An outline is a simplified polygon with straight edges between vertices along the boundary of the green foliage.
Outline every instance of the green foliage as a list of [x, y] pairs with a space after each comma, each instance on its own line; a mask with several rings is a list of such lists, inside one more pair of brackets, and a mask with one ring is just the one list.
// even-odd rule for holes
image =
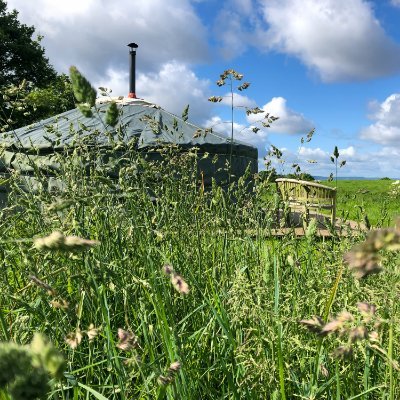
[[76, 67], [72, 66], [70, 68], [70, 80], [71, 78], [73, 92], [75, 97], [78, 102], [78, 107], [84, 116], [88, 118], [92, 117], [93, 115], [91, 108], [95, 105], [96, 96], [97, 94], [95, 89], [91, 85], [87, 79], [80, 73]]
[[[340, 155], [337, 146], [335, 146], [333, 153], [330, 158], [331, 162], [335, 165], [335, 172], [336, 188], [338, 184], [338, 179], [337, 181], [338, 175], [338, 160]], [[341, 168], [346, 165], [346, 160], [342, 160], [339, 165], [339, 168]], [[331, 173], [328, 179], [328, 181], [332, 181], [333, 179], [333, 173]]]
[[[372, 388], [383, 397], [388, 392], [386, 370], [390, 362], [377, 348], [388, 348], [388, 315], [398, 315], [397, 292], [388, 291], [388, 279], [395, 287], [400, 281], [395, 254], [385, 258], [386, 274], [373, 277], [362, 283], [356, 282], [342, 264], [343, 252], [353, 244], [353, 238], [317, 241], [315, 225], [311, 224], [304, 239], [297, 239], [289, 234], [277, 240], [265, 235], [273, 229], [276, 212], [274, 201], [262, 198], [264, 182], [255, 185], [252, 194], [248, 193], [244, 179], [226, 191], [216, 185], [204, 192], [198, 182], [196, 150], [184, 154], [174, 147], [159, 148], [160, 162], [148, 161], [136, 151], [134, 144], [105, 149], [81, 142], [58, 156], [59, 170], [52, 172], [54, 180], [63, 181], [63, 189], [49, 188], [39, 170], [35, 178], [44, 182], [36, 191], [25, 191], [17, 174], [10, 179], [9, 207], [1, 212], [2, 222], [7, 228], [0, 231], [3, 272], [0, 278], [0, 316], [5, 322], [0, 328], [0, 338], [11, 336], [23, 343], [39, 327], [65, 355], [68, 367], [62, 386], [49, 389], [48, 395], [69, 397], [73, 391], [77, 400], [92, 396], [111, 399], [152, 398], [220, 398], [223, 392], [227, 398], [272, 398], [277, 396], [333, 399], [340, 382], [342, 398], [350, 398]], [[353, 360], [337, 359], [334, 352], [347, 343], [347, 337], [331, 335], [317, 339], [298, 323], [315, 315], [323, 315], [321, 326], [344, 308], [356, 315], [359, 301], [377, 304], [380, 318], [379, 339], [374, 345], [363, 339], [352, 345]], [[52, 252], [44, 253], [32, 245], [33, 238], [44, 237], [56, 230], [101, 242], [84, 253], [73, 253], [53, 247]], [[398, 332], [393, 331], [393, 355], [399, 351]], [[393, 374], [393, 391], [398, 396], [398, 379]], [[45, 355], [46, 344], [36, 352]], [[328, 371], [331, 377], [327, 379], [320, 371]], [[40, 278], [32, 280], [31, 272]]]
[[315, 181], [315, 179], [311, 174], [304, 172], [300, 172], [296, 174], [294, 174], [290, 173], [285, 176], [287, 178], [296, 179], [306, 181]]
[[189, 106], [188, 104], [183, 111], [182, 114], [182, 119], [183, 121], [187, 121], [188, 120]]
[[[268, 179], [260, 179], [248, 190], [245, 177], [223, 189], [215, 183], [205, 191], [198, 173], [199, 154], [195, 148], [185, 153], [175, 146], [161, 146], [152, 150], [157, 156], [156, 162], [137, 151], [137, 143], [113, 139], [106, 127], [103, 131], [70, 132], [73, 143], [53, 155], [53, 166], [37, 165], [27, 156], [26, 161], [31, 168], [29, 177], [13, 171], [5, 179], [9, 193], [7, 207], [0, 209], [0, 231], [2, 270], [0, 277], [0, 340], [28, 343], [36, 330], [45, 333], [53, 345], [41, 336], [35, 338], [30, 346], [0, 343], [0, 398], [11, 394], [16, 399], [41, 398], [86, 399], [127, 399], [140, 398], [175, 399], [364, 398], [399, 398], [400, 388], [395, 357], [400, 351], [399, 331], [394, 328], [399, 315], [398, 294], [400, 279], [398, 253], [382, 254], [383, 273], [357, 281], [344, 265], [343, 254], [365, 235], [362, 231], [353, 231], [351, 235], [318, 241], [316, 221], [310, 223], [303, 238], [296, 238], [291, 231], [277, 240], [270, 235], [277, 227], [278, 204]], [[107, 147], [98, 146], [96, 140], [102, 135], [109, 139]], [[339, 197], [339, 208], [348, 209], [350, 201]], [[59, 385], [49, 385], [49, 377], [63, 377]], [[382, 196], [391, 182], [378, 181]], [[365, 309], [373, 310], [374, 320], [365, 321]], [[272, 146], [271, 153], [280, 161], [282, 152]], [[78, 76], [78, 92], [87, 84]], [[85, 103], [93, 94], [88, 87], [89, 95], [79, 98]], [[60, 352], [64, 353], [66, 370]]]
[[109, 106], [107, 110], [106, 115], [105, 121], [107, 125], [109, 125], [113, 127], [117, 124], [119, 115], [119, 113], [117, 105], [114, 101], [112, 101]]
[[258, 175], [261, 181], [275, 182], [275, 180], [279, 177], [277, 173], [275, 168], [271, 168], [269, 169], [264, 169], [266, 170], [259, 171]]
[[33, 86], [25, 81], [19, 87], [13, 86], [6, 87], [0, 90], [0, 94], [3, 100], [3, 107], [0, 113], [0, 120], [3, 126], [3, 131], [19, 128], [64, 112], [74, 108], [75, 106], [71, 83], [69, 79], [66, 75], [59, 75], [45, 87], [41, 88]]
[[8, 12], [5, 0], [0, 0], [0, 120], [2, 131], [15, 129], [69, 110], [75, 107], [70, 83], [66, 75], [57, 75], [55, 71], [45, 56], [44, 48], [40, 45], [40, 38], [32, 39], [36, 28], [21, 24], [18, 20], [18, 14], [16, 10]]
[[[338, 180], [337, 185], [338, 216], [348, 219], [364, 223], [366, 216], [373, 227], [384, 227], [389, 226], [394, 223], [395, 217], [399, 214], [398, 201], [391, 193], [393, 186], [391, 180]], [[331, 182], [322, 182], [330, 186], [336, 186]]]
[[40, 44], [40, 38], [36, 39], [32, 38], [36, 28], [21, 24], [18, 20], [18, 12], [15, 10], [11, 12], [7, 11], [7, 4], [4, 0], [0, 0], [0, 88], [11, 85], [19, 85], [24, 79], [31, 82], [36, 87], [43, 88], [47, 86], [49, 82], [56, 79], [56, 73], [44, 54], [44, 49]]
[[64, 367], [64, 360], [62, 356], [43, 335], [35, 334], [34, 338], [30, 346], [23, 346], [12, 343], [0, 343], [0, 397], [5, 392], [9, 392], [14, 400], [26, 400], [45, 399], [47, 394], [50, 389], [49, 381], [51, 377], [61, 378]]
[[75, 104], [73, 94], [71, 82], [67, 75], [63, 74], [58, 76], [46, 87], [42, 89], [38, 88], [34, 88], [26, 96], [27, 105], [34, 116], [35, 120], [45, 119], [51, 116], [53, 116], [75, 108]]

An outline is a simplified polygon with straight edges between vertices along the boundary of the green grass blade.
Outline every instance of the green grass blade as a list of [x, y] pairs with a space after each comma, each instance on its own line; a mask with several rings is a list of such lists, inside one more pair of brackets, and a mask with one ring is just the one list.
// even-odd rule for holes
[[92, 388], [82, 383], [78, 382], [78, 386], [84, 389], [88, 392], [92, 394], [96, 399], [101, 400], [110, 400], [104, 396], [103, 395]]

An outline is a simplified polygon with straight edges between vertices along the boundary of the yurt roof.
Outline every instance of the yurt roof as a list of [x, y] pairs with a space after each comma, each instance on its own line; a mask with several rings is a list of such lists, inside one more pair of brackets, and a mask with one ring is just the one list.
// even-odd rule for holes
[[198, 147], [203, 151], [222, 153], [227, 153], [231, 151], [235, 154], [257, 159], [257, 149], [251, 145], [235, 140], [232, 146], [230, 139], [222, 134], [210, 130], [205, 134], [204, 128], [199, 134], [201, 128], [192, 124], [152, 103], [140, 99], [122, 98], [114, 99], [117, 104], [120, 114], [118, 125], [114, 128], [106, 125], [105, 120], [106, 111], [109, 105], [110, 99], [98, 100], [97, 105], [92, 117], [88, 118], [84, 117], [79, 109], [74, 109], [5, 134], [0, 142], [3, 147], [14, 149], [18, 151], [37, 151], [44, 153], [60, 150], [67, 146], [73, 145], [77, 135], [81, 138], [91, 135], [97, 130], [96, 144], [107, 146], [110, 136], [102, 133], [108, 132], [115, 136], [118, 126], [123, 127], [125, 140], [137, 139], [137, 148], [142, 149], [156, 147], [162, 144], [176, 144], [184, 148]]

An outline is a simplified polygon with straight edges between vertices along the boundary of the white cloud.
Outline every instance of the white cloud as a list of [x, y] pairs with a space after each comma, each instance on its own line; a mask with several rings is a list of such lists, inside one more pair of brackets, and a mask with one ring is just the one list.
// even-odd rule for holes
[[[255, 134], [252, 130], [252, 126], [248, 126], [235, 122], [234, 122], [233, 126], [234, 136], [234, 140], [238, 140], [252, 145], [258, 149], [259, 157], [262, 158], [266, 153], [267, 149], [270, 145], [268, 138], [268, 132], [265, 130], [261, 130]], [[222, 120], [220, 116], [214, 116], [205, 122], [204, 126], [209, 128], [212, 127], [215, 132], [223, 133], [226, 137], [231, 137], [232, 126], [230, 121], [226, 121]]]
[[105, 75], [107, 70], [128, 70], [129, 60], [127, 44], [133, 41], [139, 43], [137, 62], [138, 71], [144, 73], [157, 71], [164, 63], [173, 60], [183, 63], [203, 62], [208, 56], [207, 32], [194, 10], [189, 0], [148, 0], [144, 1], [122, 0], [115, 2], [103, 0], [38, 0], [34, 1], [16, 0], [8, 0], [8, 9], [16, 8], [20, 12], [19, 19], [24, 23], [35, 26], [36, 32], [44, 35], [43, 44], [50, 61], [59, 72], [67, 72], [69, 65], [76, 65], [91, 81], [97, 81]]
[[221, 45], [219, 52], [225, 59], [231, 59], [242, 54], [246, 50], [248, 43], [248, 33], [243, 24], [243, 17], [235, 11], [227, 9], [223, 9], [218, 15], [215, 21], [215, 28], [214, 28], [218, 41]]
[[354, 146], [349, 146], [348, 148], [342, 149], [339, 150], [340, 157], [350, 157], [352, 158], [356, 156], [356, 152]]
[[[212, 110], [212, 104], [208, 102], [210, 82], [209, 80], [200, 79], [184, 64], [176, 62], [170, 62], [161, 66], [160, 71], [143, 74], [138, 74], [136, 81], [136, 93], [137, 97], [156, 104], [170, 112], [180, 116], [185, 107], [189, 104], [189, 121], [193, 123], [202, 125], [203, 121], [209, 118]], [[128, 94], [128, 73], [124, 71], [109, 69], [103, 79], [96, 82], [94, 86], [97, 88], [101, 86], [112, 90], [111, 96], [123, 96]]]
[[[275, 97], [261, 108], [266, 112], [275, 117], [279, 117], [279, 119], [272, 123], [270, 128], [268, 128], [271, 133], [296, 134], [306, 134], [314, 127], [313, 123], [305, 118], [302, 114], [288, 108], [286, 104], [287, 100], [282, 97]], [[261, 119], [265, 114], [253, 114], [248, 117], [249, 123], [255, 123]]]
[[[400, 148], [394, 147], [385, 147], [375, 150], [368, 149], [361, 146], [349, 145], [348, 147], [339, 147], [339, 163], [346, 159], [346, 165], [338, 169], [338, 177], [382, 177], [387, 176], [393, 178], [400, 178]], [[309, 173], [313, 175], [328, 177], [330, 173], [335, 173], [335, 166], [331, 161], [332, 149], [326, 150], [320, 147], [313, 147], [301, 146], [295, 151], [291, 150], [286, 147], [279, 147], [283, 154], [283, 163], [272, 160], [279, 173], [288, 173], [293, 172], [292, 165], [294, 163], [298, 164], [303, 172]], [[263, 158], [271, 144], [267, 130], [258, 132], [257, 134], [253, 133], [250, 128], [238, 123], [234, 123], [234, 138], [253, 145], [258, 148], [259, 156], [259, 169], [264, 169], [264, 162]], [[229, 138], [231, 134], [231, 125], [229, 121], [224, 121], [218, 116], [214, 116], [207, 121], [205, 126], [212, 127], [217, 132], [223, 133]]]
[[[387, 176], [393, 178], [400, 178], [400, 165], [398, 162], [400, 155], [400, 149], [392, 147], [384, 147], [380, 149], [374, 150], [363, 148], [357, 149], [353, 146], [344, 147], [339, 149], [339, 164], [342, 160], [346, 160], [346, 165], [338, 169], [338, 176], [343, 177], [382, 177]], [[330, 173], [335, 173], [335, 165], [330, 161], [331, 152], [320, 148], [300, 147], [297, 152], [292, 151], [288, 149], [283, 149], [283, 157], [286, 162], [282, 165], [274, 164], [280, 168], [280, 172], [287, 173], [291, 172], [291, 164], [296, 163], [300, 165], [302, 171], [315, 175], [328, 177]], [[316, 161], [316, 163], [311, 163], [308, 161]]]
[[[252, 108], [256, 106], [256, 104], [255, 100], [251, 99], [248, 97], [244, 95], [242, 95], [238, 93], [233, 93], [233, 105], [236, 107]], [[228, 93], [223, 96], [223, 101], [222, 99], [221, 104], [231, 106], [231, 102], [232, 98], [230, 93]]]
[[261, 0], [264, 18], [269, 27], [266, 31], [259, 31], [258, 42], [264, 44], [265, 48], [279, 51], [294, 56], [311, 69], [317, 72], [323, 81], [331, 81], [361, 79], [367, 79], [394, 73], [400, 70], [400, 46], [387, 37], [384, 30], [374, 15], [371, 3], [364, 0]]
[[400, 0], [391, 0], [391, 4], [396, 7], [400, 7]]
[[[314, 160], [320, 162], [331, 162], [330, 160], [331, 152], [326, 151], [318, 147], [316, 148], [301, 146], [298, 152], [299, 156], [305, 160], [305, 161], [310, 160]], [[339, 162], [346, 158], [346, 161], [352, 161], [359, 160], [359, 157], [355, 150], [354, 146], [350, 146], [342, 149], [338, 149], [339, 153]]]
[[248, 16], [253, 13], [253, 1], [251, 0], [231, 0], [231, 2], [233, 6], [235, 9], [236, 10], [243, 15]]
[[[125, 71], [120, 71], [109, 67], [106, 71], [103, 77], [98, 80], [93, 82], [92, 85], [94, 88], [103, 87], [112, 90], [111, 96], [127, 96], [129, 89], [129, 73]], [[100, 93], [97, 94], [100, 96]]]
[[370, 105], [373, 111], [369, 117], [376, 122], [361, 130], [361, 138], [374, 141], [375, 142], [383, 144], [398, 143], [400, 142], [400, 94], [396, 93], [389, 96], [380, 104], [376, 102], [372, 102]]
[[189, 116], [190, 121], [198, 124], [208, 118], [211, 112], [212, 106], [210, 102], [208, 102], [210, 81], [199, 79], [186, 65], [176, 62], [170, 62], [163, 65], [161, 69], [157, 73], [139, 74], [137, 81], [137, 89], [138, 97], [142, 97], [147, 100], [158, 104], [170, 112], [180, 115], [188, 103], [190, 105]]
[[244, 53], [247, 49], [248, 45], [252, 43], [254, 36], [254, 32], [261, 21], [257, 11], [257, 7], [254, 3], [254, 0], [231, 0], [223, 2], [225, 3], [218, 13], [214, 21], [214, 28], [215, 36], [220, 46], [219, 53], [228, 60]]
[[329, 156], [327, 152], [319, 148], [314, 148], [300, 147], [299, 152], [299, 156], [303, 158], [304, 160], [308, 160], [323, 161], [323, 162], [327, 161], [328, 158], [329, 160]]

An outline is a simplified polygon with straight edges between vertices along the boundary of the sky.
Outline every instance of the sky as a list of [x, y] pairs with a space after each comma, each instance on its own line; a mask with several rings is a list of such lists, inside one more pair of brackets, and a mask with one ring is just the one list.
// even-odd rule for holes
[[[36, 27], [36, 33], [43, 36], [42, 43], [50, 62], [59, 73], [68, 73], [69, 66], [74, 65], [96, 86], [111, 88], [114, 96], [127, 95], [129, 87], [129, 42], [135, 42], [139, 45], [136, 58], [136, 95], [180, 116], [186, 105], [190, 104], [189, 121], [204, 127], [210, 127], [219, 132], [229, 134], [231, 127], [230, 89], [227, 85], [220, 87], [215, 84], [223, 70], [232, 69], [244, 75], [243, 80], [234, 82], [234, 137], [258, 147], [260, 169], [264, 168], [264, 158], [272, 144], [283, 152], [284, 163], [275, 164], [279, 173], [290, 173], [292, 164], [299, 163], [305, 173], [326, 177], [335, 170], [330, 158], [336, 145], [339, 150], [339, 161], [347, 162], [338, 172], [338, 177], [400, 178], [400, 0], [128, 0], [7, 0], [8, 8], [18, 10], [20, 22]], [[260, 114], [247, 116], [245, 110], [256, 106], [280, 119], [254, 134], [252, 128], [259, 125]], [[210, 96], [224, 96], [224, 101], [216, 104], [207, 101]], [[315, 129], [312, 141], [301, 143], [311, 129]], [[240, 92], [235, 88], [244, 82], [250, 82], [249, 88]]]

